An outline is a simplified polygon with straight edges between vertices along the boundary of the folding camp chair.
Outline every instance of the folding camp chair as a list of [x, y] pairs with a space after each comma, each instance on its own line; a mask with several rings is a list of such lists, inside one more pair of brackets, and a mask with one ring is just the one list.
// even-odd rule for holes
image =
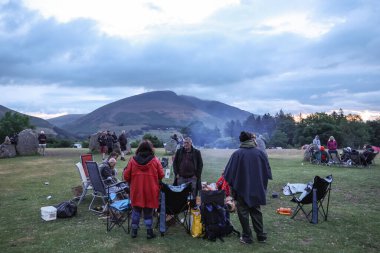
[[182, 225], [185, 229], [187, 233], [190, 233], [190, 217], [189, 213], [190, 207], [190, 201], [192, 198], [192, 187], [190, 182], [188, 183], [177, 186], [168, 185], [163, 182], [160, 193], [160, 204], [158, 212], [159, 213], [157, 225], [161, 226], [160, 227], [160, 232], [163, 237], [168, 228], [167, 221], [173, 219], [177, 223]]
[[361, 155], [361, 162], [364, 167], [371, 166], [369, 165], [374, 164], [374, 160], [378, 153], [379, 152], [363, 152]]
[[360, 166], [361, 165], [361, 161], [360, 154], [357, 150], [352, 150], [350, 156], [351, 161], [352, 165], [356, 166]]
[[92, 188], [91, 183], [89, 179], [86, 175], [84, 171], [84, 169], [81, 162], [77, 162], [79, 163], [76, 163], [76, 167], [78, 171], [81, 178], [82, 189], [82, 193], [81, 194], [77, 199], [79, 199], [77, 205], [79, 205], [82, 201], [86, 195], [88, 190], [92, 190]]
[[[115, 193], [111, 193], [110, 190], [111, 186], [106, 186], [108, 195], [107, 202], [107, 206], [106, 210], [108, 210], [107, 223], [107, 231], [111, 231], [115, 226], [121, 227], [124, 231], [124, 232], [129, 233], [130, 231], [130, 219], [132, 211], [132, 208], [131, 203], [129, 198], [127, 198], [119, 200], [116, 199], [117, 194]], [[124, 225], [123, 225], [127, 220], [127, 229], [125, 229]]]
[[91, 154], [82, 154], [81, 157], [82, 166], [85, 174], [88, 179], [89, 175], [86, 163], [88, 161], [93, 161], [93, 155]]
[[[297, 207], [295, 209], [291, 218], [294, 219], [297, 214], [302, 211], [308, 221], [312, 223], [312, 216], [313, 208], [318, 208], [317, 215], [319, 214], [323, 217], [324, 221], [327, 221], [328, 214], [329, 208], [330, 196], [331, 186], [333, 179], [332, 175], [331, 175], [324, 178], [317, 176], [315, 176], [312, 187], [306, 194], [302, 194], [302, 198], [297, 198], [294, 194], [291, 201], [297, 203]], [[308, 212], [304, 209], [304, 205], [313, 204], [313, 193], [316, 189], [316, 205], [311, 205], [314, 207]], [[327, 197], [326, 204], [323, 203]]]
[[[126, 233], [129, 233], [129, 220], [131, 212], [131, 206], [129, 200], [126, 196], [128, 189], [122, 188], [126, 182], [121, 182], [114, 184], [106, 186], [103, 181], [100, 174], [97, 163], [93, 161], [86, 161], [86, 163], [89, 175], [93, 188], [93, 198], [89, 207], [89, 210], [98, 213], [103, 213], [104, 211], [108, 211], [107, 222], [107, 231], [109, 231], [116, 225], [123, 228]], [[103, 207], [102, 210], [99, 210], [94, 207], [95, 201], [96, 198], [101, 199]], [[126, 230], [123, 225], [124, 221], [128, 221], [128, 229]], [[110, 190], [120, 186], [120, 190], [115, 192]]]

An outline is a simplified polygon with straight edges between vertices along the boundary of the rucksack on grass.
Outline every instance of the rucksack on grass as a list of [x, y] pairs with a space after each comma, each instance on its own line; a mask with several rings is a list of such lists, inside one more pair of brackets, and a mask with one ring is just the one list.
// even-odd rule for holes
[[233, 233], [234, 233], [240, 236], [240, 232], [236, 231], [230, 222], [229, 218], [229, 214], [226, 209], [225, 206], [221, 206], [216, 204], [203, 204], [201, 207], [201, 212], [202, 222], [205, 228], [205, 232], [204, 239], [207, 239], [211, 241], [215, 241], [218, 237], [221, 241], [225, 241], [221, 238]]

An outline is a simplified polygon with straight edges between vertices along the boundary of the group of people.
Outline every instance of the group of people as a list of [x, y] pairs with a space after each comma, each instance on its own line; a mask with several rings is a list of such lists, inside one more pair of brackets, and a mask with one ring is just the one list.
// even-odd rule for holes
[[[223, 174], [230, 187], [232, 196], [235, 198], [239, 220], [242, 227], [242, 236], [240, 239], [241, 243], [249, 244], [253, 242], [252, 232], [250, 228], [250, 219], [259, 242], [265, 242], [267, 236], [263, 224], [263, 218], [260, 206], [266, 204], [266, 192], [269, 179], [272, 179], [271, 169], [269, 163], [266, 153], [259, 149], [254, 135], [248, 132], [241, 132], [239, 137], [240, 141], [240, 147], [231, 156], [226, 166]], [[131, 238], [137, 238], [140, 218], [143, 214], [144, 221], [147, 231], [147, 239], [151, 239], [156, 236], [153, 231], [153, 211], [158, 208], [159, 202], [160, 182], [164, 176], [163, 168], [159, 159], [155, 156], [155, 152], [152, 143], [148, 140], [143, 140], [136, 149], [135, 154], [129, 161], [123, 172], [122, 178], [129, 184], [130, 197], [132, 206]], [[175, 184], [192, 183], [192, 191], [194, 197], [198, 195], [201, 188], [201, 178], [203, 167], [203, 162], [201, 152], [193, 146], [191, 138], [186, 137], [183, 142], [183, 146], [176, 151], [173, 163], [173, 167], [175, 178]], [[103, 179], [116, 177], [114, 173], [108, 169], [116, 166], [116, 158], [110, 158], [101, 165]]]
[[124, 129], [118, 137], [115, 132], [110, 133], [112, 132], [109, 130], [105, 131], [102, 131], [98, 136], [98, 141], [100, 149], [100, 153], [102, 154], [102, 159], [105, 160], [106, 156], [106, 154], [110, 155], [113, 151], [114, 145], [115, 143], [119, 142], [120, 146], [121, 156], [121, 160], [125, 161], [125, 157], [127, 149], [127, 144], [128, 142], [125, 130]]
[[[335, 157], [339, 162], [340, 160], [337, 149], [338, 148], [338, 144], [334, 137], [335, 136], [330, 136], [327, 142], [327, 154], [325, 148], [323, 145], [322, 146], [320, 140], [319, 135], [316, 135], [314, 139], [313, 140], [312, 144], [316, 146], [320, 152], [321, 157], [317, 158], [320, 160], [327, 161], [327, 163], [330, 159], [331, 158]], [[322, 157], [324, 155], [327, 157]]]

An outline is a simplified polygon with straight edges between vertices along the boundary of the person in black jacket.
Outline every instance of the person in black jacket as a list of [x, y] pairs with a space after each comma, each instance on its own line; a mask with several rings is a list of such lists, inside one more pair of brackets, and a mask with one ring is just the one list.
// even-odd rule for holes
[[249, 244], [253, 243], [252, 234], [249, 222], [249, 218], [251, 218], [253, 228], [256, 234], [257, 240], [260, 242], [265, 242], [267, 238], [263, 223], [263, 216], [261, 210], [261, 206], [266, 204], [266, 193], [268, 184], [268, 180], [272, 179], [271, 169], [267, 155], [257, 147], [257, 145], [252, 138], [252, 134], [244, 131], [239, 135], [240, 147], [231, 156], [225, 168], [224, 177], [230, 187], [231, 194], [236, 201], [236, 206], [238, 215], [242, 228], [242, 236], [240, 239], [241, 243]]
[[127, 139], [126, 134], [124, 129], [120, 135], [119, 134], [118, 140], [120, 144], [121, 156], [121, 160], [124, 161], [125, 161], [125, 155], [127, 148]]
[[100, 152], [102, 155], [102, 160], [106, 159], [105, 158], [105, 155], [107, 151], [107, 140], [106, 133], [104, 130], [98, 137], [98, 141], [100, 148]]
[[44, 132], [45, 131], [41, 131], [39, 135], [38, 134], [39, 148], [40, 153], [43, 157], [45, 155], [45, 151], [46, 147], [47, 138]]
[[184, 139], [183, 147], [177, 150], [175, 156], [173, 163], [173, 168], [175, 176], [176, 183], [179, 185], [184, 183], [191, 182], [192, 183], [193, 197], [195, 198], [198, 192], [201, 188], [201, 177], [203, 166], [203, 162], [201, 152], [197, 149], [192, 146], [192, 139], [188, 137]]
[[[107, 151], [109, 156], [113, 151], [113, 146], [114, 144], [117, 140], [116, 134], [111, 134], [111, 133], [108, 129], [107, 132], [106, 137]], [[116, 137], [116, 141], [115, 139]]]

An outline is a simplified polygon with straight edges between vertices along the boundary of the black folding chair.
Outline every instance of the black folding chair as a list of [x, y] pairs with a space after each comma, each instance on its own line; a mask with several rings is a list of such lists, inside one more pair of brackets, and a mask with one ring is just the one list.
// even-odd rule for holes
[[177, 224], [181, 224], [185, 229], [187, 233], [190, 233], [190, 217], [189, 213], [190, 207], [190, 201], [192, 198], [192, 187], [191, 183], [188, 183], [177, 186], [167, 185], [169, 184], [162, 183], [160, 194], [160, 205], [158, 211], [158, 218], [157, 227], [159, 224], [160, 228], [159, 229], [162, 236], [165, 234], [169, 226], [167, 221], [174, 220]]
[[[93, 198], [89, 206], [89, 210], [99, 214], [107, 213], [107, 231], [109, 231], [116, 225], [123, 228], [126, 233], [129, 233], [129, 222], [131, 211], [131, 205], [127, 197], [128, 189], [125, 182], [121, 182], [114, 184], [106, 186], [103, 181], [96, 162], [92, 161], [86, 161], [88, 171], [90, 180], [93, 187]], [[94, 207], [96, 199], [100, 199], [103, 206], [100, 211]], [[128, 229], [126, 230], [123, 225], [124, 221], [128, 221]], [[115, 187], [119, 188], [121, 190], [114, 191]]]
[[[115, 226], [121, 227], [126, 233], [130, 233], [130, 219], [132, 212], [132, 208], [131, 203], [129, 198], [119, 199], [117, 199], [117, 194], [115, 193], [110, 192], [110, 188], [113, 186], [108, 186], [107, 189], [108, 196], [107, 201], [107, 208], [108, 212], [107, 219], [107, 231], [111, 231]], [[125, 229], [124, 225], [123, 225], [126, 221], [127, 223], [127, 229]]]
[[304, 208], [305, 205], [313, 204], [313, 190], [316, 189], [316, 201], [317, 203], [316, 208], [318, 208], [318, 216], [319, 214], [323, 217], [324, 221], [327, 221], [329, 206], [330, 198], [331, 186], [333, 179], [332, 175], [330, 175], [325, 178], [322, 178], [318, 176], [315, 176], [312, 188], [305, 196], [300, 199], [294, 195], [291, 201], [297, 203], [297, 207], [295, 209], [291, 218], [294, 219], [299, 212], [302, 211], [308, 221], [312, 223], [312, 217], [313, 207], [308, 213]]
[[379, 152], [366, 152], [364, 151], [361, 155], [361, 162], [364, 167], [371, 166], [369, 165], [374, 164], [374, 160], [378, 153]]

